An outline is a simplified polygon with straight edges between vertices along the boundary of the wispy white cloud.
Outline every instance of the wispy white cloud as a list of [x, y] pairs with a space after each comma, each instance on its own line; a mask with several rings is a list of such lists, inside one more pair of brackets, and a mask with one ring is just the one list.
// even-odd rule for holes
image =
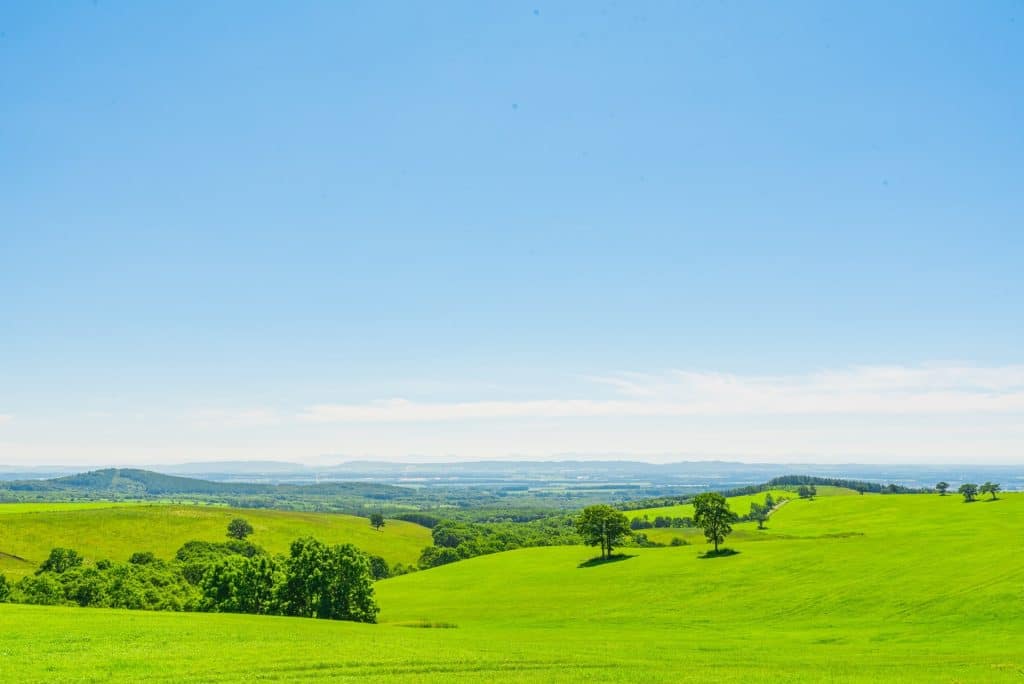
[[210, 409], [199, 411], [194, 417], [194, 421], [199, 427], [208, 428], [236, 428], [266, 426], [279, 424], [282, 420], [282, 416], [275, 410], [264, 408], [249, 408], [245, 409]]
[[13, 420], [13, 416], [9, 414], [0, 414], [0, 424], [3, 424], [9, 422]]
[[300, 414], [302, 421], [370, 423], [383, 422], [431, 422], [487, 419], [651, 416], [834, 415], [938, 415], [984, 413], [1024, 414], [1024, 365], [993, 367], [946, 363], [915, 366], [866, 366], [796, 375], [761, 376], [675, 370], [660, 374], [624, 373], [589, 379], [614, 388], [619, 397], [608, 399], [578, 398], [495, 401], [422, 402], [394, 399], [355, 404], [320, 404], [309, 407]]

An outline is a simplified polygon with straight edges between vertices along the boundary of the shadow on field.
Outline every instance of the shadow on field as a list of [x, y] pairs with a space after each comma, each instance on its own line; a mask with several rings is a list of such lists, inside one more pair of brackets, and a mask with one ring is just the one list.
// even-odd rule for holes
[[710, 559], [738, 555], [740, 552], [733, 549], [723, 548], [717, 551], [711, 550], [699, 555], [698, 559]]
[[635, 555], [629, 554], [617, 554], [607, 558], [593, 558], [583, 562], [578, 565], [579, 568], [587, 568], [623, 561], [635, 557]]

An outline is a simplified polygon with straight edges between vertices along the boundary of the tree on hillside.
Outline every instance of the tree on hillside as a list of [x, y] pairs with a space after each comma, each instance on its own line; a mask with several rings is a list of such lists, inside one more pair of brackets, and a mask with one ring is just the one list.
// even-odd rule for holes
[[997, 499], [997, 494], [1001, 488], [999, 484], [993, 483], [987, 481], [979, 487], [978, 492], [981, 494], [991, 494], [992, 500]]
[[374, 580], [385, 579], [392, 575], [391, 569], [387, 562], [383, 557], [372, 555], [367, 558], [369, 558], [371, 574]]
[[10, 585], [4, 575], [0, 573], [0, 603], [6, 602], [10, 595]]
[[621, 545], [629, 533], [630, 527], [626, 515], [607, 505], [600, 504], [586, 507], [576, 520], [575, 525], [577, 531], [588, 546], [601, 546], [601, 559], [611, 558], [613, 548]]
[[48, 557], [39, 567], [36, 571], [37, 575], [46, 572], [50, 572], [58, 574], [63, 573], [73, 568], [81, 566], [83, 562], [82, 556], [72, 549], [59, 547], [52, 549]]
[[275, 612], [275, 595], [276, 589], [281, 580], [280, 571], [275, 560], [269, 556], [261, 555], [249, 557], [242, 555], [227, 556], [208, 568], [201, 581], [200, 588], [203, 593], [203, 602], [201, 606], [203, 610], [223, 612], [236, 612], [256, 614], [269, 614]]
[[227, 530], [227, 535], [232, 538], [240, 540], [244, 539], [254, 532], [253, 528], [249, 522], [241, 518], [235, 518], [229, 524]]
[[941, 496], [945, 496], [949, 487], [948, 483], [944, 481], [940, 481], [935, 485], [935, 489], [938, 491]]
[[816, 494], [816, 488], [814, 484], [810, 485], [800, 485], [797, 490], [798, 496], [801, 498], [813, 499]]
[[978, 485], [971, 483], [964, 483], [959, 487], [958, 491], [964, 498], [965, 502], [970, 502], [974, 501], [976, 496], [978, 493]]
[[758, 522], [758, 529], [764, 529], [764, 523], [767, 519], [768, 515], [767, 516], [768, 510], [764, 506], [755, 502], [751, 502], [750, 506], [749, 519]]
[[370, 562], [366, 555], [349, 543], [330, 547], [311, 537], [296, 539], [290, 547], [290, 555], [285, 561], [285, 579], [280, 591], [280, 597], [285, 614], [289, 615], [374, 623], [379, 609], [375, 602]]
[[371, 526], [378, 531], [385, 525], [385, 521], [384, 516], [380, 513], [372, 513], [369, 518]]
[[765, 496], [764, 507], [769, 514], [775, 506], [777, 504], [769, 491]]
[[737, 517], [729, 508], [728, 502], [721, 494], [714, 492], [708, 492], [694, 497], [692, 501], [694, 508], [694, 524], [703, 529], [707, 541], [714, 544], [715, 554], [719, 549], [719, 545], [732, 530], [731, 523], [735, 521]]

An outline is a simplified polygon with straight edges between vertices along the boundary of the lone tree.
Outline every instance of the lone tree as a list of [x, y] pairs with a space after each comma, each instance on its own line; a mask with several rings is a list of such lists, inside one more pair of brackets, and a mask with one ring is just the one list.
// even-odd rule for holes
[[750, 506], [749, 519], [758, 522], [758, 529], [764, 529], [764, 524], [768, 516], [768, 508], [755, 502], [751, 502]]
[[798, 496], [801, 498], [813, 499], [816, 494], [817, 494], [815, 485], [800, 485], [797, 490]]
[[630, 532], [629, 522], [625, 514], [607, 505], [599, 504], [585, 508], [575, 522], [576, 530], [588, 546], [601, 546], [601, 559], [611, 558], [613, 548], [621, 545]]
[[38, 575], [44, 572], [63, 573], [73, 568], [80, 567], [83, 563], [83, 558], [77, 551], [67, 548], [58, 547], [52, 549], [47, 559], [37, 568], [36, 573]]
[[726, 536], [732, 531], [731, 524], [738, 517], [730, 509], [725, 497], [715, 491], [697, 495], [693, 500], [695, 525], [703, 529], [707, 541], [714, 544], [714, 551], [718, 554], [719, 544], [724, 542]]
[[385, 521], [384, 516], [380, 513], [372, 513], [369, 517], [370, 523], [373, 528], [378, 531], [385, 525]]
[[950, 485], [944, 481], [940, 481], [935, 485], [935, 489], [938, 491], [941, 496], [945, 496]]
[[241, 518], [235, 518], [229, 524], [227, 530], [227, 535], [232, 538], [242, 540], [254, 532], [253, 528], [249, 522]]
[[975, 498], [978, 493], [978, 485], [971, 483], [964, 483], [959, 487], [958, 491], [964, 498], [965, 502], [971, 502], [975, 500]]
[[992, 500], [997, 500], [997, 494], [1000, 490], [1000, 486], [1001, 485], [987, 481], [979, 487], [978, 492], [981, 494], [991, 494]]

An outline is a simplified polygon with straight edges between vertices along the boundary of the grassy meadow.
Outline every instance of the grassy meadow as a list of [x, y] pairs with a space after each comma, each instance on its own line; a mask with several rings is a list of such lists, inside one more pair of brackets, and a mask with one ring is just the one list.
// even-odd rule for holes
[[248, 679], [466, 681], [696, 681], [1020, 681], [1024, 675], [1024, 562], [1019, 551], [1024, 522], [1024, 494], [1003, 494], [999, 500], [964, 504], [959, 496], [915, 495], [820, 496], [814, 500], [793, 500], [773, 514], [767, 530], [742, 522], [727, 543], [737, 555], [704, 559], [705, 545], [627, 550], [624, 559], [580, 568], [595, 550], [581, 547], [534, 548], [484, 556], [376, 583], [380, 625], [238, 615], [184, 614], [0, 605], [0, 674], [26, 681], [135, 679], [217, 681]]
[[310, 534], [327, 543], [350, 542], [369, 553], [382, 556], [389, 562], [415, 563], [423, 547], [431, 544], [430, 531], [422, 526], [390, 519], [381, 531], [373, 530], [367, 518], [339, 514], [167, 504], [122, 504], [91, 502], [78, 504], [0, 504], [0, 572], [13, 579], [32, 572], [54, 547], [73, 547], [89, 560], [109, 559], [124, 562], [136, 551], [151, 551], [159, 558], [171, 558], [182, 544], [190, 540], [224, 541], [228, 522], [235, 517], [245, 518], [255, 528], [250, 540], [272, 552], [285, 552], [293, 539]]

